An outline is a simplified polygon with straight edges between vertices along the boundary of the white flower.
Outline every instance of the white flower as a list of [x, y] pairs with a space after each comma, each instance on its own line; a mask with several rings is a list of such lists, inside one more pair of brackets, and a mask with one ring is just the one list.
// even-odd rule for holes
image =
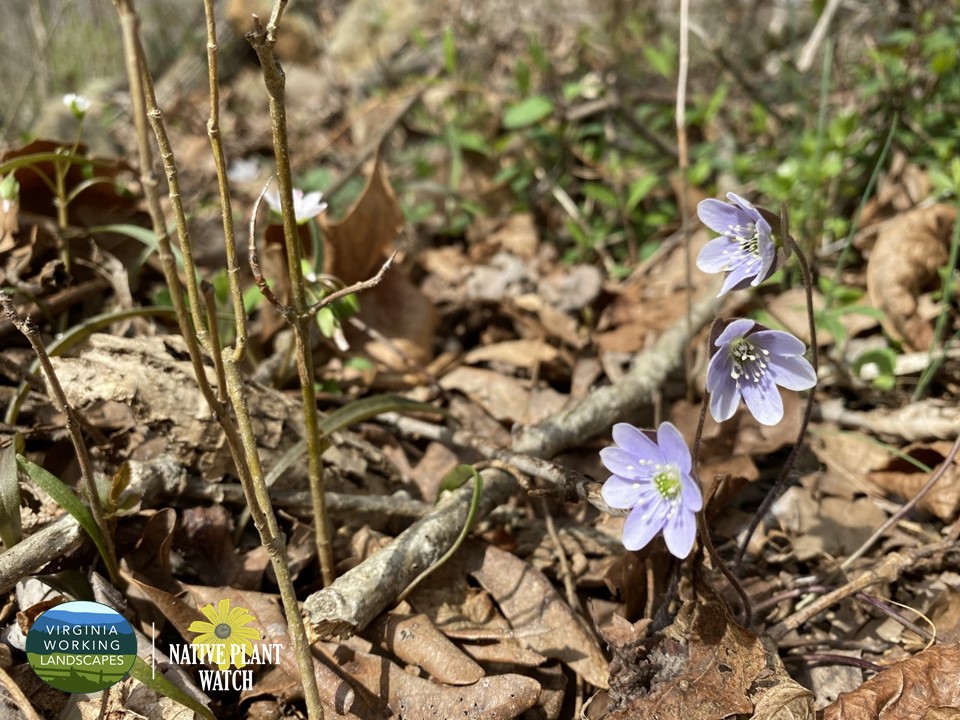
[[63, 103], [72, 113], [78, 120], [83, 118], [92, 106], [91, 101], [86, 97], [73, 93], [68, 93], [63, 96]]
[[[313, 192], [305, 194], [301, 189], [293, 188], [293, 195], [295, 216], [297, 224], [302, 224], [326, 210], [328, 204], [322, 201], [322, 192]], [[278, 213], [282, 214], [279, 192], [272, 189], [266, 192], [264, 197], [269, 206]]]

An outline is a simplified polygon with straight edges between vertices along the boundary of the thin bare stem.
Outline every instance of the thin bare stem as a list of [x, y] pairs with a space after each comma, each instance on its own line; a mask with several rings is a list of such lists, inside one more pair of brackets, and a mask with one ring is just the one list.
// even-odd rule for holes
[[273, 178], [263, 188], [254, 205], [249, 228], [248, 255], [249, 263], [255, 282], [264, 298], [285, 318], [289, 320], [293, 315], [294, 311], [291, 307], [281, 302], [274, 294], [263, 274], [259, 261], [256, 242], [256, 220], [259, 208]]
[[[739, 571], [747, 547], [754, 533], [773, 503], [783, 492], [789, 481], [789, 475], [797, 460], [811, 418], [815, 396], [815, 388], [810, 390], [806, 400], [797, 439], [788, 456], [775, 483], [764, 499], [753, 517], [735, 556], [734, 567]], [[813, 303], [812, 279], [810, 269], [805, 257], [798, 245], [790, 235], [785, 206], [781, 206], [781, 233], [785, 243], [795, 255], [800, 266], [804, 284], [810, 335], [811, 363], [816, 377], [819, 369], [815, 314]]]
[[213, 359], [217, 379], [218, 395], [221, 402], [226, 402], [227, 396], [226, 379], [222, 349], [217, 323], [215, 292], [213, 285], [207, 281], [202, 281], [201, 286], [202, 295], [206, 311], [206, 316], [211, 338], [210, 353]]
[[120, 580], [115, 549], [112, 537], [100, 499], [88, 450], [81, 432], [79, 416], [68, 400], [41, 339], [36, 325], [20, 316], [12, 300], [6, 292], [0, 290], [0, 303], [9, 320], [26, 338], [36, 354], [58, 410], [66, 417], [66, 428], [78, 460], [85, 495], [93, 517], [103, 536], [106, 552], [104, 559], [112, 582], [119, 584]]
[[210, 103], [210, 116], [207, 123], [208, 135], [215, 164], [220, 195], [226, 257], [226, 267], [236, 326], [236, 338], [233, 355], [234, 360], [239, 362], [245, 354], [248, 335], [248, 328], [239, 273], [239, 262], [236, 250], [233, 217], [227, 173], [227, 165], [222, 140], [219, 117], [220, 105], [218, 71], [217, 38], [213, 0], [204, 0], [207, 35], [207, 50]]
[[367, 280], [357, 282], [349, 286], [340, 289], [325, 296], [305, 310], [305, 318], [310, 318], [320, 310], [334, 302], [352, 294], [358, 293], [372, 288], [379, 284], [388, 270], [389, 270], [396, 256], [398, 251], [394, 251], [384, 263], [376, 274]]
[[954, 462], [960, 449], [960, 435], [958, 435], [943, 462], [914, 496], [885, 522], [854, 552], [840, 565], [840, 570], [846, 570], [858, 559], [862, 556], [892, 527], [899, 523], [933, 488], [937, 484]]
[[202, 300], [199, 289], [195, 262], [193, 257], [191, 241], [179, 185], [179, 175], [173, 150], [163, 120], [162, 111], [157, 102], [152, 76], [147, 65], [138, 32], [134, 37], [136, 55], [147, 116], [157, 143], [167, 179], [168, 187], [168, 194], [173, 212], [177, 234], [183, 261], [184, 277], [195, 333], [201, 345], [206, 348], [210, 342], [203, 320]]
[[296, 224], [285, 110], [285, 76], [274, 51], [276, 27], [285, 5], [284, 0], [276, 0], [268, 26], [264, 29], [257, 15], [253, 16], [254, 30], [246, 35], [260, 62], [267, 91], [282, 214], [288, 268], [291, 284], [291, 299], [294, 315], [290, 323], [294, 331], [298, 373], [300, 379], [306, 438], [308, 445], [308, 471], [315, 518], [315, 537], [323, 582], [328, 585], [333, 582], [335, 575], [332, 552], [330, 525], [325, 501], [321, 454], [324, 448], [320, 433], [316, 403], [312, 349], [309, 342], [311, 325], [306, 315], [307, 303], [301, 264], [300, 242]]
[[[227, 391], [234, 405], [243, 434], [242, 438], [226, 407], [215, 394], [207, 378], [198, 339], [185, 305], [183, 292], [160, 204], [156, 178], [152, 171], [152, 157], [147, 128], [146, 94], [152, 94], [152, 82], [144, 62], [138, 36], [138, 21], [129, 0], [114, 0], [121, 22], [141, 166], [141, 178], [158, 242], [161, 262], [171, 293], [171, 297], [199, 387], [222, 428], [262, 543], [267, 548], [276, 576], [290, 636], [295, 649], [309, 717], [322, 720], [323, 716], [309, 644], [286, 559], [285, 538], [280, 531], [268, 498], [256, 449], [256, 438], [251, 435], [248, 411], [236, 364], [225, 357], [224, 369]], [[190, 238], [182, 234], [184, 260], [187, 268], [187, 285], [199, 296], [193, 264], [186, 265]], [[154, 100], [153, 127], [159, 143], [166, 137], [161, 116]], [[194, 301], [192, 310], [199, 313], [199, 302]], [[196, 317], [194, 322], [198, 330], [204, 326]], [[173, 162], [172, 151], [167, 158]]]

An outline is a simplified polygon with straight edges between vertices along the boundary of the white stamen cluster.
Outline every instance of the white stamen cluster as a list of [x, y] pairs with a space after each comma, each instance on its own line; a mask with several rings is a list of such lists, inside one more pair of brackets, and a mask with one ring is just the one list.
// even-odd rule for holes
[[742, 338], [730, 344], [730, 352], [733, 362], [731, 377], [739, 383], [741, 377], [745, 377], [757, 384], [767, 370], [767, 358], [770, 354], [768, 350], [757, 347]]

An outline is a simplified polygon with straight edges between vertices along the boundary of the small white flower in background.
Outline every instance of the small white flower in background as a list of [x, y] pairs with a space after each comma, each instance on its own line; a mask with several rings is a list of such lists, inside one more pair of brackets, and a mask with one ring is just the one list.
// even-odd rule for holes
[[[322, 201], [322, 192], [312, 192], [305, 194], [301, 189], [293, 188], [293, 195], [296, 224], [302, 224], [323, 212], [327, 207], [327, 203]], [[271, 188], [265, 193], [264, 198], [270, 207], [278, 214], [282, 214], [279, 192]]]
[[232, 182], [250, 182], [254, 181], [258, 178], [260, 171], [260, 164], [256, 157], [234, 159], [227, 172], [228, 179]]
[[63, 96], [63, 103], [78, 120], [82, 119], [92, 106], [91, 102], [88, 98], [74, 93], [68, 93]]

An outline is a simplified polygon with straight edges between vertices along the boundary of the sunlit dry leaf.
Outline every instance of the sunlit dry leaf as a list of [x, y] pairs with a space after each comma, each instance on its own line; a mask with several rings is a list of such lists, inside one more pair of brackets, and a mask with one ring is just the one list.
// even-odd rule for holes
[[493, 596], [521, 640], [526, 646], [547, 657], [561, 660], [582, 676], [588, 682], [597, 687], [606, 688], [608, 681], [607, 664], [603, 654], [591, 634], [583, 627], [579, 618], [562, 599], [549, 581], [539, 572], [517, 557], [490, 545], [472, 543], [462, 549], [470, 574]]
[[933, 339], [933, 330], [928, 321], [918, 315], [918, 297], [925, 291], [939, 284], [938, 270], [948, 262], [952, 228], [956, 218], [955, 205], [938, 204], [908, 211], [883, 227], [868, 261], [866, 278], [868, 293], [874, 307], [885, 313], [884, 329], [896, 339], [902, 340], [914, 350], [927, 350]]
[[497, 372], [476, 368], [460, 366], [444, 376], [439, 383], [445, 390], [460, 390], [499, 421], [520, 422], [526, 414], [529, 392], [519, 381]]
[[[929, 474], [921, 471], [913, 465], [899, 458], [891, 458], [884, 468], [868, 473], [868, 481], [886, 494], [894, 495], [904, 499], [911, 499], [930, 478]], [[919, 503], [919, 507], [946, 522], [952, 521], [956, 517], [960, 500], [960, 466], [956, 461], [946, 470], [935, 486]], [[904, 452], [917, 460], [934, 469], [943, 462], [952, 444], [943, 440], [929, 444], [914, 444], [907, 447]]]
[[960, 644], [936, 645], [888, 668], [871, 678], [855, 691], [841, 695], [836, 702], [824, 709], [821, 720], [912, 720], [925, 717], [930, 711], [944, 709], [957, 710], [960, 706]]
[[197, 717], [194, 712], [173, 700], [160, 694], [131, 677], [128, 677], [112, 688], [107, 698], [106, 713], [103, 715], [103, 705], [101, 696], [79, 702], [78, 707], [82, 720], [101, 720], [101, 718], [132, 718], [148, 720], [193, 720]]
[[388, 658], [368, 653], [369, 644], [355, 636], [343, 644], [319, 643], [317, 647], [335, 667], [362, 685], [380, 705], [379, 710], [403, 718], [470, 718], [489, 720], [507, 720], [515, 717], [535, 704], [540, 694], [540, 685], [533, 679], [514, 674], [483, 677], [474, 684], [462, 686], [446, 686], [408, 673]]
[[477, 682], [484, 674], [483, 669], [460, 650], [438, 630], [425, 615], [406, 615], [384, 614], [364, 634], [406, 663], [423, 669], [439, 682], [452, 685], [468, 685]]
[[508, 341], [478, 347], [470, 351], [464, 357], [464, 362], [471, 365], [486, 362], [498, 362], [514, 367], [531, 368], [538, 363], [546, 363], [554, 361], [559, 354], [556, 348], [541, 340], [527, 339]]

